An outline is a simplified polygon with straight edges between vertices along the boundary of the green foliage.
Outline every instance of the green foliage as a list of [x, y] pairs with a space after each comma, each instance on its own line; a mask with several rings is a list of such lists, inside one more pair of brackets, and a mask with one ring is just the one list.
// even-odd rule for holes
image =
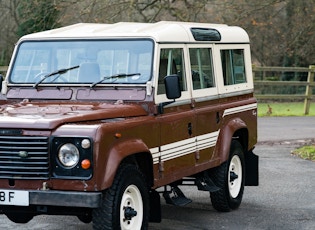
[[[269, 103], [258, 103], [258, 115], [259, 117], [268, 116], [304, 116], [304, 104], [303, 102], [285, 103], [276, 103], [273, 102]], [[315, 116], [315, 106], [314, 102], [312, 102], [310, 108], [309, 115], [307, 116]]]
[[314, 161], [315, 161], [315, 145], [311, 145], [309, 146], [304, 146], [297, 149], [292, 152], [292, 154], [293, 154], [302, 158], [303, 159]]
[[18, 15], [21, 19], [21, 23], [18, 26], [17, 31], [17, 35], [20, 37], [26, 34], [47, 30], [51, 29], [56, 27], [59, 13], [58, 9], [54, 3], [54, 1], [32, 0], [24, 0], [19, 4], [17, 9]]

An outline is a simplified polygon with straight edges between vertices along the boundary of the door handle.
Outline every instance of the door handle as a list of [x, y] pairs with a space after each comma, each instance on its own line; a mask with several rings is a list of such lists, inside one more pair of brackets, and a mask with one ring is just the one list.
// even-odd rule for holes
[[216, 112], [216, 123], [218, 124], [220, 121], [220, 116], [219, 112]]
[[192, 124], [190, 123], [188, 123], [188, 133], [190, 137], [192, 134]]

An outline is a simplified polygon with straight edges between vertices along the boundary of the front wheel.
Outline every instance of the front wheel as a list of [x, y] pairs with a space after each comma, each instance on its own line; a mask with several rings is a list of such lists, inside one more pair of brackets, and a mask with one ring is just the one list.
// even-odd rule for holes
[[7, 219], [9, 219], [13, 222], [20, 224], [24, 224], [29, 222], [29, 221], [33, 219], [33, 215], [26, 213], [9, 213], [5, 215], [9, 218]]
[[230, 151], [230, 155], [228, 161], [224, 163], [210, 172], [211, 178], [216, 185], [221, 188], [219, 191], [210, 193], [211, 201], [214, 208], [219, 211], [228, 211], [236, 209], [240, 206], [242, 199], [244, 188], [245, 180], [245, 167], [244, 154], [243, 149], [241, 145], [238, 141], [233, 140], [231, 144]]
[[111, 187], [105, 191], [101, 207], [93, 211], [93, 229], [100, 229], [105, 230], [109, 229], [133, 230], [148, 229], [149, 209], [149, 194], [147, 185], [146, 185], [144, 176], [140, 170], [134, 165], [121, 165], [118, 171]]

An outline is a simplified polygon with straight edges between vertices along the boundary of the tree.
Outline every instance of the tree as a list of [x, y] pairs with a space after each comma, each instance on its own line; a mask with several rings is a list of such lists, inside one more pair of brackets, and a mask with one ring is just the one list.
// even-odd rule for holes
[[17, 40], [22, 36], [29, 33], [37, 32], [57, 27], [59, 25], [58, 21], [59, 17], [59, 9], [56, 1], [30, 0], [26, 0], [22, 1], [18, 0], [0, 0], [0, 19], [2, 26], [0, 30], [0, 65], [8, 65], [14, 46]]
[[192, 21], [203, 21], [203, 14], [201, 14], [205, 9], [206, 4], [209, 0], [201, 0], [197, 1], [191, 0], [91, 0], [93, 1], [80, 0], [73, 4], [71, 8], [66, 9], [68, 13], [63, 14], [66, 16], [70, 14], [74, 16], [77, 22], [95, 22], [110, 23], [122, 21], [150, 22], [154, 22], [162, 20]]
[[15, 10], [18, 3], [18, 0], [14, 0], [10, 1], [0, 0], [0, 19], [1, 23], [0, 32], [0, 65], [8, 65], [13, 48], [16, 41], [16, 37], [15, 28], [16, 17]]
[[53, 1], [31, 0], [25, 0], [20, 2], [20, 3], [17, 7], [18, 16], [18, 20], [17, 35], [20, 37], [26, 34], [52, 29], [58, 27], [58, 17], [59, 11], [55, 2]]
[[3, 25], [0, 29], [0, 64], [7, 64], [14, 44], [20, 36], [25, 34], [81, 22], [106, 23], [113, 23], [123, 21], [148, 22], [154, 22], [162, 20], [220, 23], [241, 26], [248, 32], [251, 42], [253, 61], [258, 64], [269, 66], [307, 66], [315, 63], [315, 47], [311, 44], [315, 44], [315, 0], [267, 0], [263, 1], [251, 0], [127, 0], [53, 0], [49, 1], [39, 0], [0, 0], [0, 20]]

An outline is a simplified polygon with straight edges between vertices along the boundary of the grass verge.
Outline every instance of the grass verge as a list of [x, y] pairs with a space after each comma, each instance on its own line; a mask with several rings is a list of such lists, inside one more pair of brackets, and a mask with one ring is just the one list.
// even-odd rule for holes
[[[276, 103], [270, 102], [272, 103], [258, 103], [258, 116], [262, 117], [267, 116], [305, 116], [304, 111], [304, 104], [303, 102], [281, 103]], [[315, 116], [315, 104], [311, 103], [309, 114], [306, 116]]]
[[[273, 116], [305, 116], [304, 111], [304, 104], [303, 102], [283, 103], [276, 103], [270, 102], [272, 103], [258, 103], [258, 116], [260, 117]], [[296, 149], [291, 153], [303, 159], [310, 160], [315, 162], [315, 144], [311, 145], [304, 146]], [[310, 107], [309, 113], [307, 116], [315, 116], [315, 105], [313, 102]]]
[[293, 154], [302, 158], [303, 159], [314, 161], [315, 161], [315, 145], [312, 145], [308, 146], [304, 146], [294, 150], [293, 152], [292, 150], [292, 154]]

